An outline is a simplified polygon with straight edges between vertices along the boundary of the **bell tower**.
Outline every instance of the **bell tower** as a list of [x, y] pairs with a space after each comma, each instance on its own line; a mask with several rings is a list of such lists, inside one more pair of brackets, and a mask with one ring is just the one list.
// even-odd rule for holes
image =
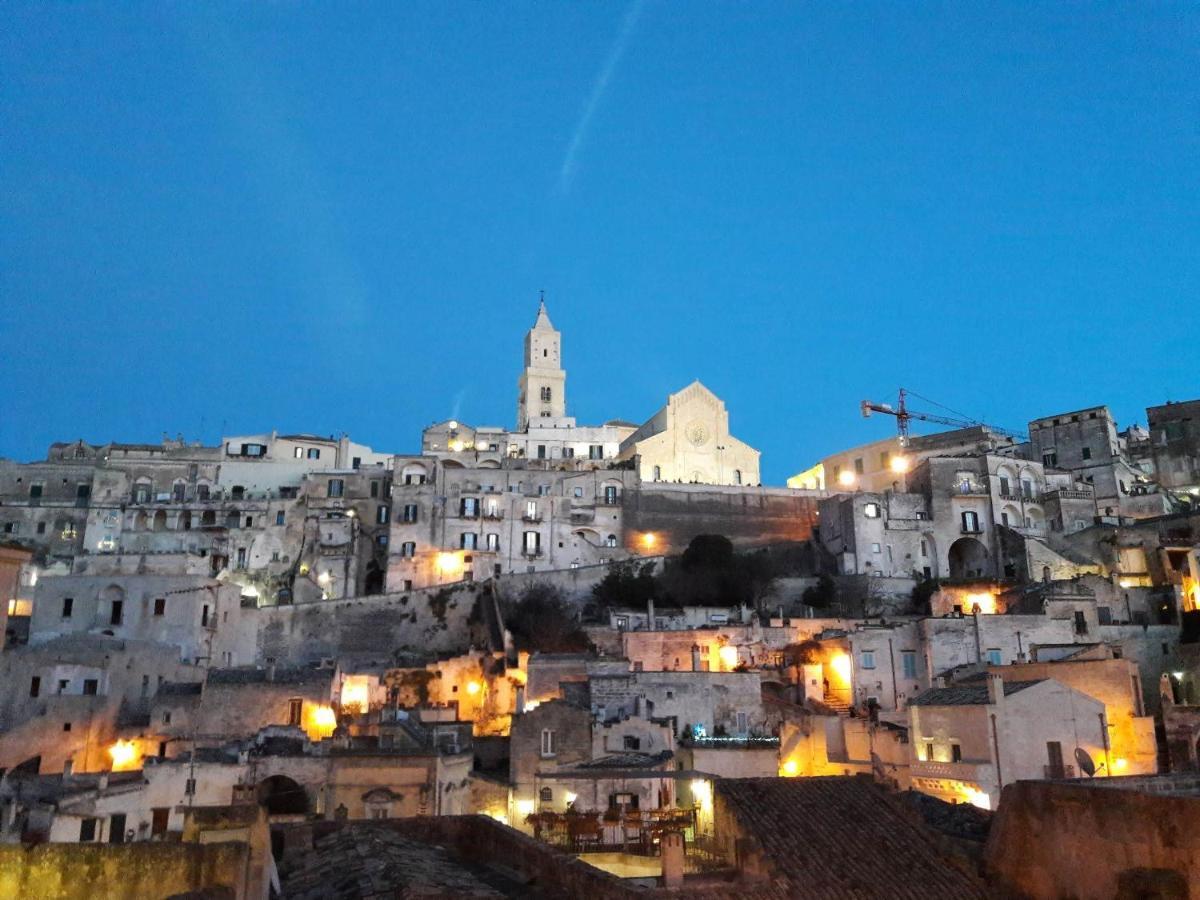
[[546, 308], [543, 292], [534, 326], [526, 333], [524, 345], [524, 370], [519, 380], [519, 395], [517, 419], [517, 432], [526, 432], [531, 424], [543, 419], [555, 420], [566, 417], [565, 390], [566, 373], [561, 365], [561, 336], [551, 323]]

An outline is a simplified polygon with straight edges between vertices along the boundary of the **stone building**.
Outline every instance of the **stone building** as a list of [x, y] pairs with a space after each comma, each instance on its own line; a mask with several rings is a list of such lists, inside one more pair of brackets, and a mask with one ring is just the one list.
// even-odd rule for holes
[[1200, 487], [1200, 400], [1184, 401], [1147, 408], [1150, 437], [1149, 441], [1153, 458], [1156, 479], [1160, 485], [1178, 491], [1187, 491], [1195, 495]]
[[760, 452], [732, 436], [729, 429], [729, 417], [724, 403], [698, 380], [668, 397], [666, 405], [621, 443], [620, 458], [635, 461], [640, 479], [649, 482], [675, 482], [693, 484], [742, 485], [752, 486], [761, 484], [759, 465]]
[[1050, 678], [1015, 682], [991, 673], [983, 684], [961, 684], [928, 690], [909, 702], [910, 775], [914, 788], [952, 802], [966, 801], [986, 809], [995, 809], [1003, 786], [1022, 780], [1062, 779], [1076, 776], [1078, 750], [1093, 761], [1108, 762], [1108, 737], [1104, 703]]

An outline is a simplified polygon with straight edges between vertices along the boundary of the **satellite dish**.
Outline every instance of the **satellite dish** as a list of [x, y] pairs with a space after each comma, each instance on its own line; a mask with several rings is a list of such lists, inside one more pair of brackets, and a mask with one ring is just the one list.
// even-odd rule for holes
[[1095, 764], [1088, 752], [1082, 748], [1077, 747], [1074, 752], [1076, 762], [1080, 771], [1087, 774], [1090, 777], [1094, 777], [1096, 770]]

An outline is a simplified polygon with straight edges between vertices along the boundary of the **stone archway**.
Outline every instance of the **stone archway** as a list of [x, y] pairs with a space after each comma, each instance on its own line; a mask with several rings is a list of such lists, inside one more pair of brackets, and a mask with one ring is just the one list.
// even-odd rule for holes
[[306, 815], [309, 811], [309, 798], [304, 788], [294, 780], [284, 775], [274, 775], [265, 779], [258, 785], [257, 796], [259, 803], [265, 808], [269, 815]]
[[971, 537], [961, 537], [950, 546], [948, 553], [949, 577], [953, 580], [987, 576], [990, 564], [990, 557], [986, 547], [978, 539]]

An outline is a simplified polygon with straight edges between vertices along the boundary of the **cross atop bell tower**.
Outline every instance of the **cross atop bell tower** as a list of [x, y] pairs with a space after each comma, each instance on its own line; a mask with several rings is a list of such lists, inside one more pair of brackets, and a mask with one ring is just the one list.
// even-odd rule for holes
[[565, 392], [566, 374], [561, 365], [561, 336], [550, 321], [542, 290], [535, 323], [526, 335], [524, 343], [524, 370], [519, 380], [519, 395], [517, 421], [517, 432], [527, 431], [532, 420], [545, 419], [560, 419], [566, 417]]

